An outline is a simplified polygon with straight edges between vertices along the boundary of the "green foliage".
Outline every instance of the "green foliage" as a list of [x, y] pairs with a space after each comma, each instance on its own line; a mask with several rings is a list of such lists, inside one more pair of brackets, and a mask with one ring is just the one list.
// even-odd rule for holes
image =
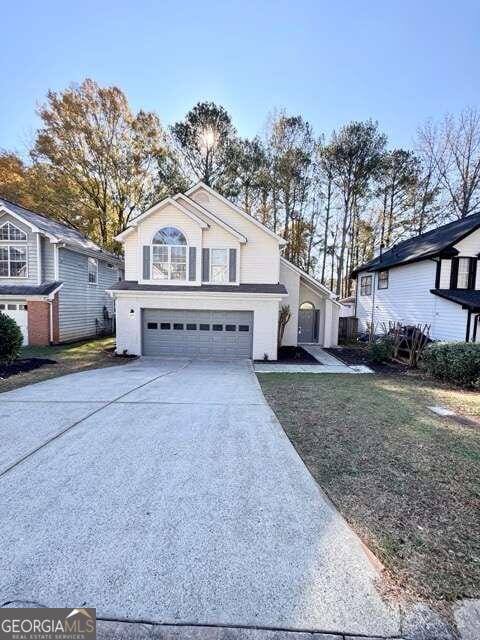
[[229, 114], [223, 107], [211, 102], [202, 102], [196, 104], [186, 115], [183, 121], [175, 123], [171, 128], [171, 133], [174, 141], [186, 166], [186, 172], [191, 174], [194, 179], [202, 181], [206, 184], [222, 192], [226, 190], [225, 182], [228, 177], [230, 166], [234, 152], [233, 148], [237, 141], [237, 135]]
[[368, 348], [368, 354], [370, 359], [374, 362], [379, 363], [387, 361], [391, 359], [393, 355], [393, 345], [391, 341], [387, 338], [382, 338], [373, 342], [369, 343]]
[[20, 328], [14, 319], [0, 312], [0, 364], [8, 364], [14, 361], [18, 356], [23, 341], [23, 337]]
[[430, 345], [425, 351], [422, 358], [421, 365], [424, 370], [432, 376], [443, 381], [466, 387], [480, 387], [480, 343], [473, 343], [459, 342], [457, 343], [435, 343]]

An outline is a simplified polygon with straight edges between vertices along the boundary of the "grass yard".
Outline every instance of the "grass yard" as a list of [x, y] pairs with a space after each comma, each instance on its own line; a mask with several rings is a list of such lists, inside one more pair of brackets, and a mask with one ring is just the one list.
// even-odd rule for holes
[[0, 393], [27, 385], [63, 375], [80, 371], [123, 364], [129, 361], [129, 358], [115, 357], [111, 350], [115, 343], [114, 337], [107, 337], [66, 345], [39, 347], [23, 347], [19, 358], [42, 358], [54, 360], [57, 364], [48, 364], [32, 371], [20, 373], [4, 379], [0, 379]]
[[462, 426], [448, 419], [437, 417], [427, 409], [427, 405], [442, 404], [471, 417], [480, 416], [480, 394], [450, 389], [410, 376], [274, 374], [258, 374], [263, 391], [289, 437], [312, 474], [360, 536], [382, 561], [398, 586], [414, 595], [433, 601], [480, 597], [480, 427]]

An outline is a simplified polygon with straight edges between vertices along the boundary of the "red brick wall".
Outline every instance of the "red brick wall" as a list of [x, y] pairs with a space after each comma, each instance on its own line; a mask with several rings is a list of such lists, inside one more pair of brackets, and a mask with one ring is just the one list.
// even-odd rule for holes
[[34, 301], [28, 300], [28, 335], [29, 345], [36, 346], [44, 346], [50, 344], [50, 306], [48, 302], [42, 301]]

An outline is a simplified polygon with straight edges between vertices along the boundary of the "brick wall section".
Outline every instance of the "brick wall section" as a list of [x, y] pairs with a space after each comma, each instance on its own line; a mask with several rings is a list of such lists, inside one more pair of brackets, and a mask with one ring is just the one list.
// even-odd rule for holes
[[28, 333], [29, 345], [34, 346], [44, 346], [49, 344], [50, 340], [50, 333], [49, 329], [50, 323], [50, 306], [48, 302], [44, 301], [34, 301], [30, 300], [28, 303]]

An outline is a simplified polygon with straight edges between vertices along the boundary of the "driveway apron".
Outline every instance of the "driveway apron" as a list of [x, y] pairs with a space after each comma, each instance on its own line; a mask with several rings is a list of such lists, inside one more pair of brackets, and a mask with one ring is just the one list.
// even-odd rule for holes
[[51, 380], [0, 395], [0, 604], [32, 602], [45, 606], [96, 606], [98, 618], [173, 624], [231, 625], [389, 636], [399, 634], [399, 612], [384, 601], [377, 590], [378, 570], [366, 555], [359, 540], [320, 491], [266, 403], [249, 361], [143, 359], [122, 367], [85, 372]]

